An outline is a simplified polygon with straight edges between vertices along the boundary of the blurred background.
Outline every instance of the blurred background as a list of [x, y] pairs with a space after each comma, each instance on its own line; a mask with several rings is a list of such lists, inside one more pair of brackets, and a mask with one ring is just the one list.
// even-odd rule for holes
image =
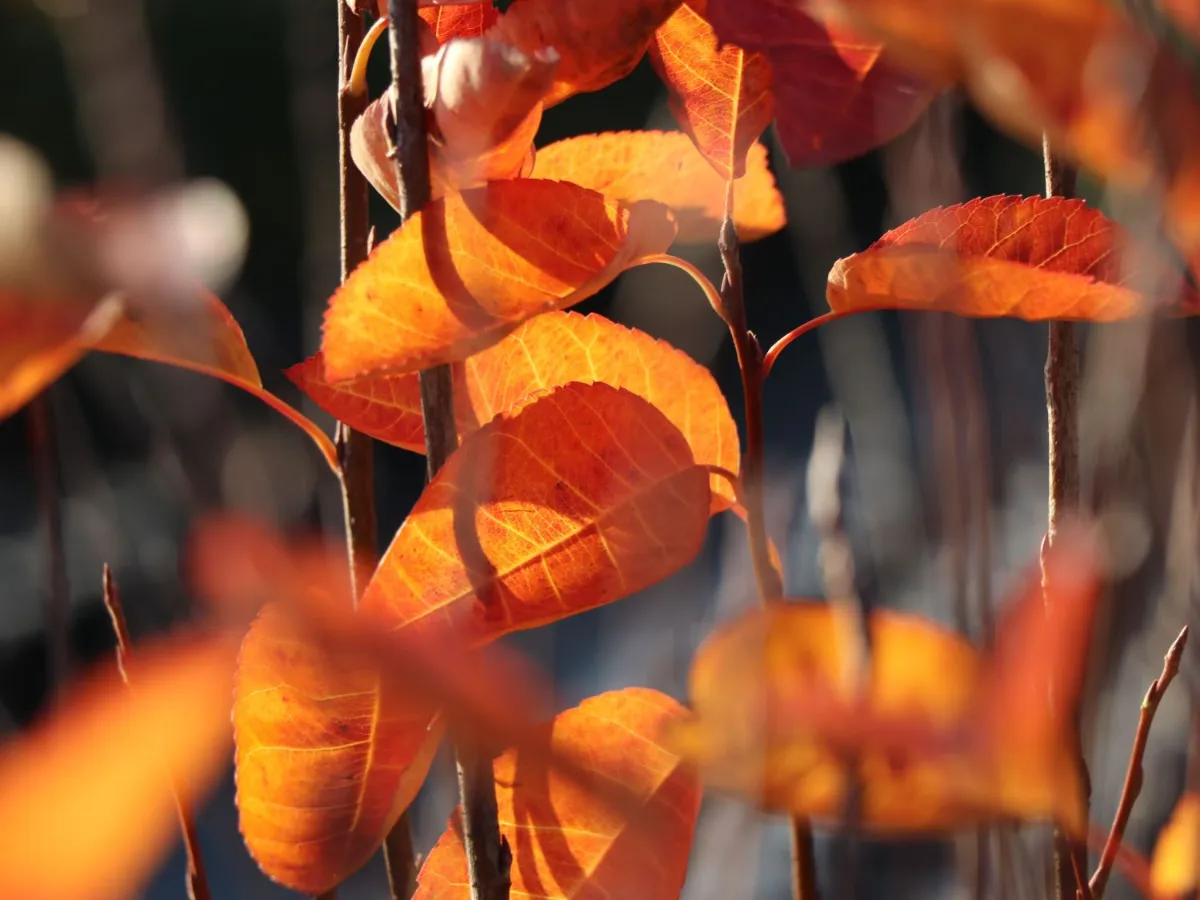
[[[97, 173], [95, 104], [111, 112], [109, 126], [163, 142], [166, 172], [224, 181], [245, 206], [250, 232], [244, 267], [222, 296], [244, 330], [267, 387], [329, 424], [281, 373], [316, 350], [321, 312], [338, 278], [335, 0], [110, 0], [136, 29], [116, 32], [90, 26], [88, 0], [0, 0], [0, 130], [41, 152], [62, 189], [87, 186]], [[830, 325], [792, 345], [774, 371], [766, 390], [769, 524], [787, 559], [787, 586], [796, 597], [820, 595], [816, 533], [807, 516], [805, 472], [819, 410], [836, 401], [848, 423], [849, 447], [842, 494], [861, 590], [868, 603], [914, 610], [979, 634], [985, 604], [999, 609], [1018, 572], [1035, 561], [1046, 522], [1045, 325], [924, 315], [865, 315]], [[112, 565], [135, 635], [152, 633], [187, 615], [190, 599], [180, 578], [178, 544], [199, 511], [233, 506], [286, 524], [342, 528], [337, 486], [306, 437], [258, 402], [225, 384], [159, 365], [95, 353], [54, 386], [49, 397], [59, 436], [59, 472], [71, 602], [70, 663], [77, 670], [112, 651], [113, 640], [100, 595], [101, 564]], [[1142, 695], [1193, 604], [1196, 539], [1193, 326], [1176, 322], [1089, 329], [1084, 421], [1090, 496], [1128, 511], [1130, 563], [1107, 603], [1095, 647], [1087, 723], [1095, 821], [1107, 826], [1116, 804]], [[765, 346], [823, 309], [829, 265], [919, 212], [977, 195], [1042, 193], [1042, 155], [993, 132], [959, 95], [945, 94], [911, 131], [871, 155], [834, 168], [791, 172], [771, 133], [765, 136], [791, 221], [786, 231], [742, 249], [750, 322]], [[669, 581], [611, 606], [511, 640], [553, 672], [562, 708], [607, 689], [640, 684], [686, 699], [686, 672], [694, 649], [715, 623], [755, 601], [742, 524], [727, 515], [714, 520], [704, 554]], [[46, 705], [52, 663], [43, 625], [47, 559], [26, 412], [0, 423], [0, 727], [9, 733], [28, 725]], [[788, 836], [784, 823], [714, 795], [705, 800], [686, 900], [788, 897]], [[724, 329], [685, 275], [664, 267], [641, 267], [583, 306], [669, 341], [712, 369], [740, 422], [742, 401], [734, 353]], [[860, 897], [952, 897], [964, 890], [955, 840], [864, 844], [856, 848]], [[597, 94], [576, 97], [546, 113], [538, 145], [585, 132], [674, 127], [659, 80], [645, 61], [629, 79]], [[1147, 757], [1147, 783], [1126, 836], [1146, 850], [1182, 786], [1187, 746], [1188, 692], [1176, 687], [1159, 712]], [[238, 836], [231, 774], [200, 816], [202, 846], [216, 898], [289, 897], [259, 873]], [[423, 487], [424, 458], [376, 444], [380, 540], [386, 544]], [[428, 850], [454, 804], [452, 766], [443, 758], [415, 809], [416, 844]], [[835, 896], [846, 847], [836, 835], [821, 833], [817, 842], [828, 896]], [[177, 851], [146, 892], [148, 899], [184, 897], [183, 859]], [[386, 897], [384, 868], [377, 858], [342, 890], [345, 898]], [[1009, 896], [1042, 897], [1044, 858], [1031, 848]], [[1130, 199], [1109, 197], [1084, 178], [1080, 190], [1118, 216], [1137, 218]], [[128, 70], [98, 84], [83, 74], [107, 53]], [[717, 281], [721, 270], [715, 248], [682, 251]], [[381, 236], [396, 226], [395, 213], [373, 196], [373, 219]], [[373, 97], [388, 80], [385, 52], [372, 62]], [[1132, 896], [1117, 878], [1110, 897]]]

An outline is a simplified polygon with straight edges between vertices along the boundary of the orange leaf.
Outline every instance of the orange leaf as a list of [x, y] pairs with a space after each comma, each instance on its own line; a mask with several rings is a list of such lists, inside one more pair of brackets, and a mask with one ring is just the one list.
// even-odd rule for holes
[[[431, 28], [440, 45], [452, 39], [477, 37], [482, 34], [495, 23], [499, 16], [498, 9], [490, 2], [464, 3], [454, 5], [420, 8], [419, 14]], [[387, 15], [387, 0], [380, 0], [380, 15]]]
[[[544, 738], [554, 750], [579, 761], [596, 782], [586, 786], [567, 779], [539, 759], [530, 760], [520, 751], [505, 753], [495, 764], [500, 829], [512, 848], [512, 889], [514, 893], [556, 900], [589, 897], [638, 898], [642, 900], [675, 900], [682, 890], [701, 798], [700, 786], [693, 770], [659, 743], [664, 726], [683, 717], [685, 710], [671, 698], [650, 689], [630, 688], [595, 696], [560, 714], [544, 728]], [[422, 867], [414, 900], [466, 900], [470, 891], [457, 811], [454, 824], [442, 835]], [[631, 820], [626, 809], [618, 813], [587, 789], [602, 791], [613, 781], [627, 788], [641, 803], [641, 816]]]
[[623, 78], [632, 71], [645, 53], [656, 29], [676, 10], [682, 0], [607, 0], [603, 4], [590, 0], [521, 0], [508, 9], [488, 34], [531, 54], [544, 48], [554, 48], [561, 58], [554, 85], [545, 100], [549, 108], [574, 94], [599, 90]]
[[1163, 897], [1183, 897], [1192, 894], [1200, 884], [1200, 793], [1186, 793], [1176, 804], [1169, 821], [1160, 834], [1154, 850], [1151, 866], [1151, 883], [1156, 893]]
[[[679, 227], [678, 243], [715, 244], [724, 215], [725, 183], [685, 134], [678, 132], [644, 131], [584, 135], [559, 141], [538, 150], [534, 170], [535, 177], [566, 181], [597, 191], [612, 199], [624, 202], [650, 198], [673, 209]], [[766, 148], [754, 142], [746, 159], [745, 174], [735, 181], [734, 221], [742, 242], [755, 241], [775, 233], [787, 225], [784, 204], [768, 165]]]
[[344, 653], [331, 653], [292, 621], [286, 608], [274, 603], [265, 607], [243, 641], [238, 667], [233, 714], [236, 744], [237, 794], [240, 828], [250, 853], [268, 876], [297, 891], [318, 895], [337, 885], [366, 862], [421, 787], [441, 739], [442, 728], [433, 711], [369, 661]]
[[104, 334], [121, 315], [123, 306], [115, 296], [109, 296], [95, 305], [79, 300], [60, 301], [40, 295], [32, 297], [13, 292], [0, 291], [0, 420], [11, 415], [63, 374], [87, 351], [80, 339]]
[[91, 349], [172, 365], [222, 380], [251, 394], [289, 419], [310, 437], [335, 473], [340, 469], [336, 450], [327, 435], [311, 420], [263, 387], [257, 368], [238, 324], [226, 307], [215, 297], [208, 295], [195, 311], [190, 310], [178, 319], [164, 318], [146, 322], [127, 317], [120, 318], [103, 338], [91, 343]]
[[646, 256], [663, 252], [675, 237], [675, 225], [666, 207], [647, 201], [624, 205], [569, 183], [519, 179], [449, 195], [425, 207], [380, 245], [333, 296], [325, 317], [323, 348], [327, 380], [337, 382], [375, 373], [413, 371], [465, 357], [494, 343], [523, 321], [547, 310], [570, 306], [601, 290], [624, 270]]
[[656, 32], [649, 54], [654, 67], [668, 88], [670, 106], [675, 117], [723, 180], [742, 177], [746, 170], [746, 154], [774, 117], [774, 102], [771, 90], [772, 73], [770, 64], [763, 54], [746, 52], [732, 44], [720, 45], [714, 30], [704, 16], [704, 0], [686, 0]]
[[696, 466], [684, 437], [657, 409], [632, 393], [602, 384], [571, 383], [526, 401], [469, 436], [425, 490], [388, 549], [364, 595], [361, 607], [408, 631], [448, 625], [466, 641], [485, 642], [512, 631], [536, 627], [625, 597], [672, 574], [697, 555], [705, 534], [710, 504], [709, 473]]
[[823, 24], [809, 16], [810, 7], [790, 0], [757, 0], [751, 4], [734, 0], [708, 0], [708, 15], [720, 39], [749, 51], [765, 53], [773, 70], [777, 131], [793, 168], [833, 164], [862, 154], [901, 134], [915, 122], [932, 100], [933, 91], [924, 83], [894, 65], [885, 57], [883, 44], [865, 39], [842, 26]]
[[171, 638], [133, 652], [135, 683], [127, 688], [112, 665], [104, 667], [37, 729], [0, 749], [0, 817], [12, 824], [0, 845], [0, 896], [65, 900], [113, 900], [138, 893], [177, 838], [175, 787], [185, 802], [201, 800], [222, 772], [227, 755], [229, 694], [233, 647], [224, 638]]
[[[845, 311], [892, 308], [944, 311], [966, 316], [1109, 321], [1149, 312], [1168, 302], [1140, 294], [1129, 285], [1137, 282], [1161, 284], [1175, 268], [1170, 262], [1132, 244], [1120, 228], [1080, 200], [995, 196], [932, 210], [887, 233], [868, 249], [836, 262], [828, 277], [827, 298], [832, 310]], [[1189, 314], [1197, 312], [1197, 298], [1187, 290], [1180, 310]], [[1134, 273], [1129, 264], [1141, 264], [1142, 271]]]
[[[829, 820], [842, 815], [850, 781], [846, 760], [857, 757], [862, 787], [862, 824], [872, 832], [887, 834], [952, 830], [995, 817], [1056, 818], [1075, 834], [1083, 834], [1082, 788], [1066, 729], [1077, 695], [1082, 656], [1098, 594], [1093, 555], [1063, 536], [1049, 558], [1054, 576], [1050, 605], [1060, 613], [1040, 620], [1044, 595], [1032, 577], [1000, 631], [998, 656], [982, 656], [963, 637], [916, 617], [879, 609], [871, 615], [868, 678], [861, 694], [845, 668], [857, 655], [858, 636], [837, 607], [821, 603], [779, 602], [754, 610], [718, 630], [699, 650], [690, 676], [695, 719], [674, 731], [674, 746], [701, 766], [708, 784], [753, 798], [768, 809]], [[1058, 690], [1058, 708], [1049, 705], [1050, 683]], [[1017, 655], [1028, 671], [1013, 670]], [[1082, 628], [1067, 634], [1066, 622]]]
[[[464, 437], [536, 392], [575, 381], [600, 382], [627, 390], [652, 403], [685, 436], [697, 464], [720, 466], [737, 475], [740, 455], [737, 429], [721, 391], [707, 369], [664, 342], [599, 316], [557, 311], [534, 317], [496, 344], [469, 358], [457, 370], [455, 395], [459, 435]], [[286, 373], [320, 406], [343, 422], [378, 439], [422, 453], [425, 448], [417, 374], [372, 376], [331, 386], [322, 379], [323, 364], [319, 354]], [[713, 513], [729, 508], [734, 493], [725, 478], [713, 475]]]

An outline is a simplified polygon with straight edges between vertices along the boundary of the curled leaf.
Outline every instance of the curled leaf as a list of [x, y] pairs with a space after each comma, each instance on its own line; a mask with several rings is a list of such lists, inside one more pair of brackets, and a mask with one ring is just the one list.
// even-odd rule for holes
[[647, 201], [626, 206], [572, 184], [531, 179], [492, 182], [484, 187], [447, 195], [418, 212], [374, 251], [333, 296], [326, 314], [322, 347], [327, 381], [336, 382], [376, 373], [413, 371], [463, 358], [494, 343], [526, 319], [546, 311], [570, 306], [601, 290], [622, 271], [646, 256], [663, 252], [675, 237], [675, 224], [666, 207]]
[[553, 84], [545, 100], [548, 108], [575, 94], [600, 90], [628, 75], [645, 54], [655, 30], [676, 10], [682, 0], [610, 0], [601, 4], [588, 0], [522, 0], [510, 7], [487, 35], [531, 53], [547, 48], [555, 49], [561, 60]]
[[[455, 396], [459, 435], [465, 437], [497, 416], [518, 406], [534, 393], [580, 380], [599, 382], [630, 391], [653, 404], [685, 437], [697, 464], [720, 466], [737, 475], [739, 467], [739, 437], [726, 401], [708, 370], [666, 343], [593, 314], [587, 316], [561, 311], [538, 315], [492, 346], [470, 357], [457, 370]], [[288, 370], [289, 376], [319, 405], [336, 418], [383, 441], [418, 452], [425, 450], [417, 373], [373, 376], [333, 385], [324, 382], [320, 355]], [[734, 496], [726, 478], [713, 475], [713, 513], [727, 509]]]
[[674, 573], [698, 554], [706, 529], [710, 505], [709, 474], [695, 464], [685, 439], [666, 417], [641, 397], [603, 384], [570, 383], [526, 401], [469, 436], [428, 486], [394, 538], [364, 594], [362, 608], [410, 634], [447, 627], [467, 641], [483, 643], [512, 631], [536, 627], [625, 597]]
[[704, 0], [686, 0], [656, 32], [649, 53], [656, 70], [668, 88], [670, 106], [675, 117], [722, 179], [739, 178], [745, 173], [747, 153], [771, 121], [775, 113], [770, 63], [764, 54], [746, 52], [736, 45], [721, 45], [705, 15]]
[[[1157, 286], [1181, 279], [1171, 262], [1133, 244], [1119, 227], [1080, 200], [995, 196], [930, 211], [889, 232], [866, 250], [837, 261], [828, 276], [827, 299], [833, 311], [878, 309], [919, 309], [949, 312], [967, 316], [1109, 321], [1147, 313], [1172, 301], [1142, 294], [1135, 285]], [[1200, 310], [1194, 293], [1186, 288], [1177, 311], [1190, 314]]]
[[[499, 826], [512, 851], [512, 889], [515, 894], [535, 895], [551, 900], [598, 896], [675, 900], [682, 890], [702, 794], [695, 772], [659, 742], [662, 728], [684, 716], [684, 709], [670, 697], [644, 688], [629, 688], [589, 698], [579, 706], [561, 713], [533, 739], [544, 741], [558, 754], [578, 760], [590, 784], [568, 779], [539, 759], [519, 750], [506, 752], [495, 764]], [[421, 868], [415, 900], [465, 900], [470, 893], [458, 811], [451, 827], [442, 835]], [[636, 809], [615, 810], [603, 800], [612, 783], [620, 784], [637, 803]]]
[[228, 744], [228, 703], [234, 648], [224, 637], [198, 638], [189, 636], [161, 640], [132, 653], [135, 683], [127, 688], [114, 667], [106, 666], [33, 731], [0, 749], [0, 814], [14, 825], [0, 844], [0, 896], [64, 900], [110, 900], [137, 894], [168, 852], [177, 836], [175, 794], [190, 805], [202, 799], [224, 769]]
[[[673, 209], [678, 225], [678, 242], [692, 244], [715, 244], [724, 215], [725, 183], [684, 132], [636, 131], [584, 135], [555, 142], [538, 150], [534, 170], [535, 177], [572, 182], [623, 203], [649, 198]], [[734, 182], [734, 221], [741, 241], [750, 242], [772, 235], [787, 225], [784, 204], [768, 165], [767, 152], [761, 143], [753, 143], [745, 159], [745, 173]]]
[[284, 605], [267, 605], [244, 638], [238, 665], [233, 713], [236, 748], [237, 803], [240, 828], [250, 853], [266, 874], [293, 890], [317, 895], [339, 884], [368, 860], [422, 785], [444, 729], [432, 708], [371, 660], [324, 646], [293, 621]]

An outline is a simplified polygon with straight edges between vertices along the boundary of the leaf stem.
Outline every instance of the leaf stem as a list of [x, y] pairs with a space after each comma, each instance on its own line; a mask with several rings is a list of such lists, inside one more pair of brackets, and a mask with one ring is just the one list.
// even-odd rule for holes
[[[765, 527], [763, 384], [766, 374], [765, 363], [759, 343], [747, 326], [739, 238], [733, 220], [733, 179], [727, 182], [724, 215], [717, 246], [724, 266], [724, 275], [718, 298], [708, 297], [728, 327], [733, 341], [742, 378], [747, 432], [746, 453], [741, 467], [742, 497], [754, 570], [761, 598], [765, 600], [782, 596], [783, 588], [779, 572], [772, 563], [769, 538]], [[815, 900], [819, 899], [811, 825], [804, 817], [793, 817], [791, 821], [792, 853], [792, 887], [794, 900]]]
[[1134, 805], [1140, 793], [1144, 781], [1143, 760], [1153, 720], [1164, 694], [1178, 672], [1188, 637], [1188, 629], [1185, 625], [1165, 656], [1162, 672], [1150, 686], [1142, 702], [1137, 729], [1119, 802], [1110, 833], [1090, 883], [1090, 889], [1095, 900], [1102, 898], [1113, 865]]
[[[388, 0], [388, 10], [391, 57], [395, 96], [395, 143], [400, 216], [404, 221], [430, 201], [432, 195], [420, 52], [418, 0]], [[507, 843], [500, 835], [492, 758], [473, 735], [455, 735], [458, 778], [462, 805], [463, 835], [472, 900], [505, 900], [509, 897], [511, 854]], [[422, 415], [426, 439], [427, 474], [431, 480], [457, 446], [457, 439], [450, 365], [442, 365], [419, 373]]]
[[[339, 95], [338, 99], [341, 281], [345, 280], [368, 256], [370, 236], [369, 197], [366, 179], [353, 163], [350, 152], [350, 134], [353, 123], [365, 110], [367, 99], [365, 90], [354, 89], [356, 73], [365, 82], [365, 23], [361, 15], [344, 2], [339, 2], [338, 25], [339, 57]], [[336, 438], [353, 603], [357, 604], [363, 585], [358, 584], [359, 573], [373, 570], [377, 557], [377, 521], [374, 497], [373, 441], [369, 436], [339, 422]], [[410, 823], [406, 811], [399, 818], [385, 839], [383, 849], [392, 900], [408, 900], [415, 884], [415, 864], [412, 848]], [[323, 896], [328, 900], [336, 898], [336, 887]], [[358, 72], [360, 58], [363, 71]]]
[[[193, 814], [177, 788], [173, 785], [172, 789], [185, 848], [187, 863], [187, 895], [190, 900], [210, 900], [211, 895]], [[130, 686], [129, 663], [131, 639], [123, 607], [115, 581], [108, 565], [104, 564], [102, 571], [102, 591], [104, 604], [109, 614], [117, 640], [116, 659], [119, 673], [126, 686]]]
[[852, 315], [859, 310], [853, 311], [830, 311], [805, 322], [782, 337], [771, 346], [763, 358], [762, 367], [762, 376], [764, 380], [768, 377], [778, 357], [792, 342], [825, 324]]
[[39, 503], [44, 520], [46, 557], [45, 562], [44, 614], [49, 663], [48, 677], [52, 692], [65, 684], [70, 674], [70, 596], [67, 572], [61, 507], [59, 497], [60, 461], [56, 429], [50, 395], [44, 391], [32, 400], [29, 407], [29, 446], [34, 468]]
[[[1047, 407], [1049, 456], [1049, 483], [1047, 545], [1052, 546], [1061, 523], [1079, 507], [1080, 497], [1078, 422], [1080, 369], [1076, 331], [1072, 322], [1053, 321], [1049, 324], [1048, 349], [1044, 375]], [[1054, 834], [1055, 897], [1059, 900], [1074, 900], [1078, 891], [1089, 900], [1090, 890], [1086, 882], [1081, 884], [1074, 872], [1087, 870], [1087, 846], [1072, 843], [1060, 828]], [[1053, 152], [1048, 136], [1043, 136], [1046, 197], [1074, 195], [1076, 171]], [[1076, 762], [1084, 784], [1090, 784], [1082, 748], [1076, 710], [1071, 711], [1073, 738], [1077, 755]], [[1085, 804], [1090, 804], [1090, 787], [1085, 792]], [[1046, 574], [1043, 567], [1043, 589]]]

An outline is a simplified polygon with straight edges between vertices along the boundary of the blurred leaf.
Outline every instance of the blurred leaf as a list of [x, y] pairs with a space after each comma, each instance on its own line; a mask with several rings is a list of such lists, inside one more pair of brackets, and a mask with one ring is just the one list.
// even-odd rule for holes
[[517, 179], [449, 195], [426, 206], [379, 246], [332, 297], [326, 314], [322, 346], [327, 381], [336, 382], [377, 373], [414, 371], [465, 357], [495, 343], [523, 321], [545, 311], [570, 306], [601, 290], [624, 270], [646, 256], [664, 252], [675, 236], [675, 223], [664, 206], [645, 201], [626, 206], [588, 190], [563, 182]]
[[703, 543], [710, 505], [709, 474], [695, 464], [685, 439], [663, 414], [639, 396], [606, 385], [572, 383], [525, 400], [468, 437], [426, 489], [392, 541], [364, 595], [361, 607], [411, 634], [447, 626], [467, 641], [485, 642], [512, 631], [536, 627], [622, 598], [665, 578], [692, 560]]
[[0, 816], [10, 825], [0, 846], [0, 896], [65, 900], [115, 900], [138, 893], [177, 840], [175, 787], [184, 803], [201, 800], [222, 772], [227, 758], [229, 697], [234, 648], [225, 638], [173, 638], [156, 641], [131, 654], [133, 684], [127, 688], [112, 665], [94, 673], [33, 732], [0, 748]]
[[[725, 399], [708, 370], [668, 344], [599, 316], [556, 311], [531, 318], [502, 340], [468, 359], [457, 370], [455, 392], [458, 431], [463, 438], [501, 414], [514, 408], [536, 392], [576, 381], [600, 382], [629, 391], [651, 403], [685, 436], [697, 464], [720, 466], [737, 475], [739, 464], [739, 436]], [[425, 451], [417, 373], [373, 376], [333, 385], [325, 383], [320, 353], [286, 373], [320, 406], [341, 421], [378, 439], [421, 453]], [[725, 477], [712, 476], [713, 513], [729, 508], [734, 493]]]
[[599, 90], [623, 78], [633, 70], [645, 53], [656, 29], [676, 10], [682, 0], [608, 0], [600, 4], [593, 0], [520, 0], [506, 11], [487, 34], [531, 54], [545, 48], [553, 48], [561, 58], [554, 84], [546, 99], [546, 107], [554, 106], [574, 94]]
[[1200, 885], [1200, 793], [1186, 793], [1178, 801], [1167, 824], [1160, 834], [1155, 848], [1151, 865], [1151, 884], [1156, 893], [1165, 898], [1175, 898], [1192, 895]]
[[[595, 782], [587, 786], [567, 779], [521, 751], [509, 751], [495, 762], [500, 829], [512, 848], [512, 893], [554, 900], [587, 897], [638, 898], [642, 900], [675, 900], [682, 890], [701, 798], [700, 786], [693, 770], [660, 744], [659, 735], [665, 724], [683, 717], [685, 711], [675, 700], [650, 689], [629, 688], [586, 699], [580, 706], [561, 713], [543, 729], [543, 737], [558, 753], [578, 759]], [[415, 900], [465, 900], [470, 894], [459, 810], [451, 826], [440, 838], [421, 869]], [[622, 784], [642, 802], [637, 810], [619, 812], [596, 800], [614, 782]]]
[[1026, 580], [1001, 626], [995, 655], [982, 655], [962, 637], [921, 618], [879, 609], [870, 616], [870, 659], [861, 694], [847, 665], [856, 656], [858, 635], [836, 606], [812, 602], [779, 602], [755, 609], [715, 632], [698, 651], [690, 678], [695, 720], [676, 728], [671, 745], [700, 765], [707, 784], [746, 796], [771, 810], [833, 821], [844, 812], [851, 775], [849, 760], [857, 760], [862, 790], [861, 823], [870, 832], [888, 834], [950, 831], [992, 818], [1056, 819], [1076, 835], [1084, 833], [1083, 794], [1066, 725], [1072, 718], [1098, 590], [1094, 551], [1086, 540], [1063, 533], [1047, 558], [1050, 597], [1045, 601], [1036, 573]]
[[898, 67], [885, 55], [882, 43], [865, 39], [845, 27], [821, 23], [810, 16], [811, 7], [788, 0], [757, 0], [751, 4], [735, 0], [708, 0], [708, 16], [719, 38], [750, 52], [764, 53], [772, 68], [777, 131], [791, 165], [796, 168], [834, 164], [864, 154], [906, 131], [924, 111], [934, 95], [928, 84]]
[[[533, 174], [538, 178], [567, 181], [596, 191], [616, 201], [629, 203], [641, 199], [653, 200], [672, 208], [678, 223], [678, 243], [715, 244], [724, 215], [725, 183], [685, 134], [679, 132], [637, 131], [584, 135], [556, 142], [538, 150]], [[734, 183], [734, 220], [741, 242], [752, 242], [776, 233], [787, 224], [784, 204], [768, 165], [766, 149], [760, 143], [752, 144], [745, 162], [745, 174]]]
[[[463, 3], [448, 6], [424, 7], [419, 10], [419, 14], [431, 28], [440, 45], [452, 39], [477, 37], [482, 34], [497, 21], [499, 14], [493, 3], [489, 2]], [[380, 0], [379, 10], [380, 16], [387, 15], [387, 0]]]
[[1174, 312], [1191, 315], [1200, 310], [1195, 293], [1184, 285], [1181, 300], [1145, 296], [1132, 285], [1180, 284], [1181, 274], [1171, 261], [1146, 248], [1137, 247], [1117, 225], [1078, 199], [996, 196], [929, 211], [885, 234], [868, 249], [836, 262], [829, 274], [827, 296], [831, 309], [839, 311], [882, 309], [914, 309], [950, 312], [965, 316], [1110, 321], [1174, 306]]
[[746, 170], [746, 154], [774, 117], [771, 65], [763, 54], [746, 52], [732, 44], [720, 45], [712, 27], [704, 16], [706, 0], [686, 0], [656, 32], [650, 51], [651, 62], [668, 89], [670, 106], [675, 117], [723, 180], [743, 176]]
[[241, 833], [252, 856], [268, 876], [294, 890], [317, 895], [337, 885], [368, 860], [422, 785], [444, 730], [432, 707], [379, 667], [378, 662], [350, 652], [336, 652], [309, 638], [280, 603], [266, 605], [243, 641], [238, 665], [233, 713], [237, 772], [237, 803]]

